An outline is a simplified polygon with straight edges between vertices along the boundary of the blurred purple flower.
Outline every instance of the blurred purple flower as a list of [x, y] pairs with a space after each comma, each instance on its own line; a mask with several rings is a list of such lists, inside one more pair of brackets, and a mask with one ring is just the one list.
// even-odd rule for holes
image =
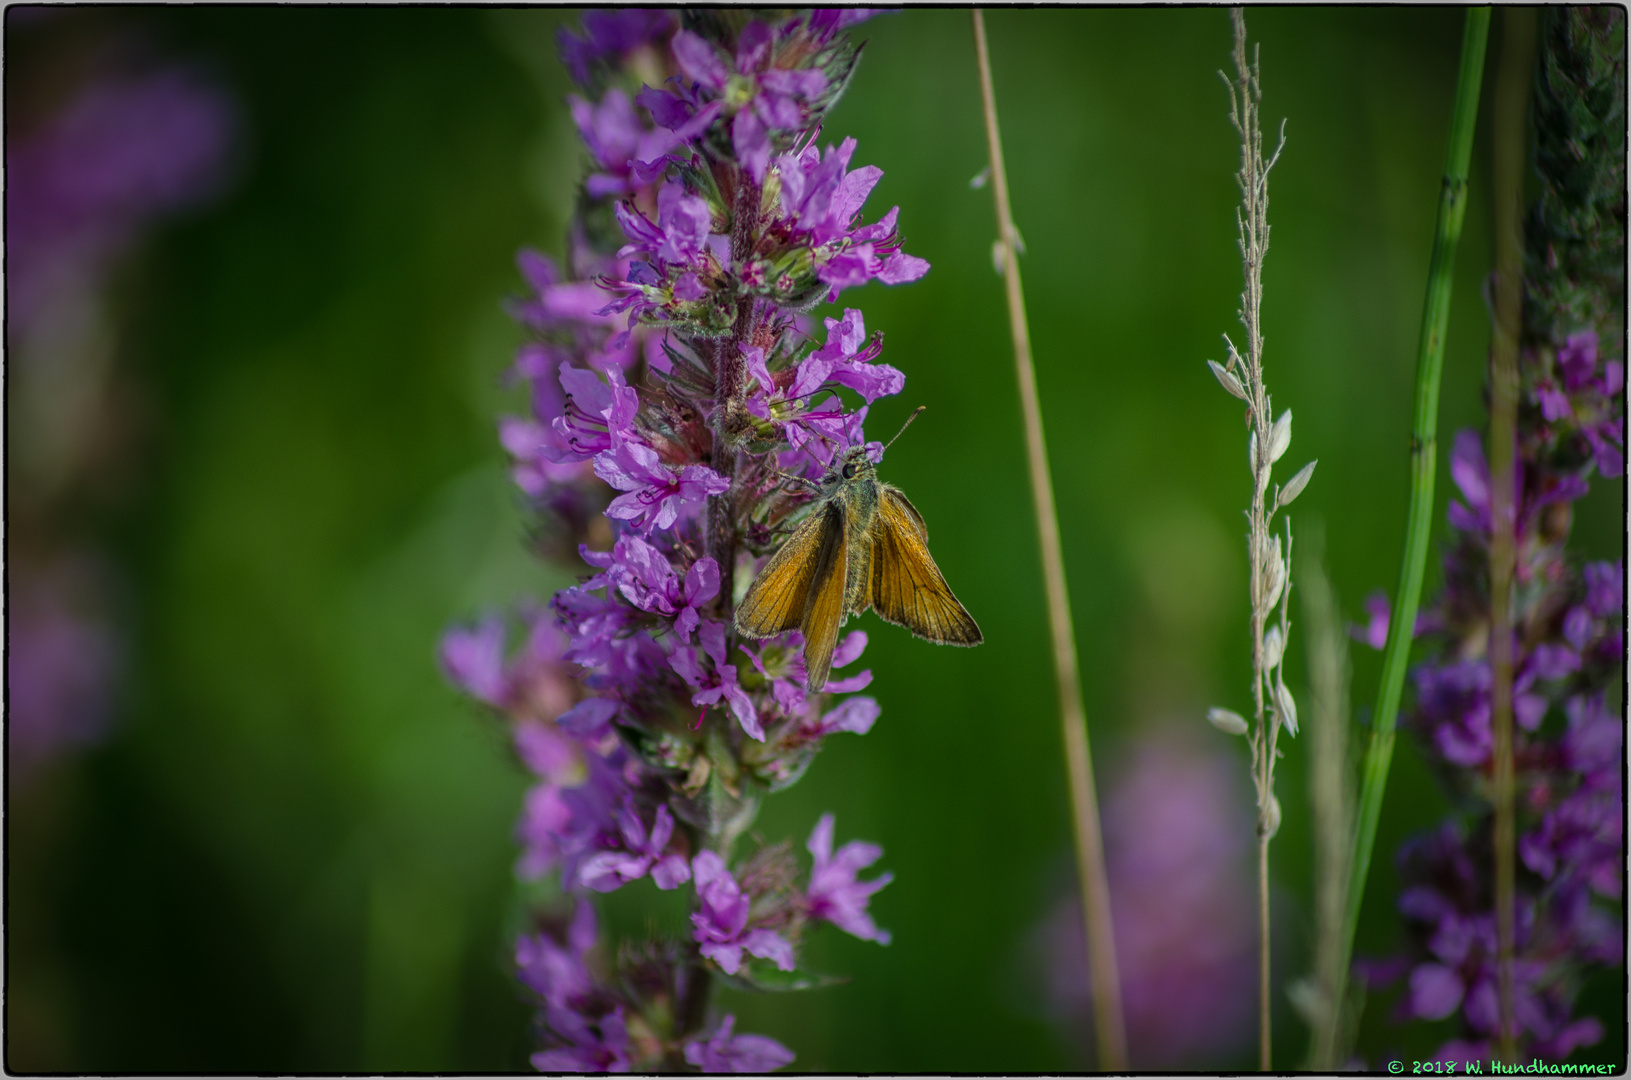
[[[1205, 755], [1185, 733], [1148, 737], [1136, 746], [1105, 802], [1106, 848], [1130, 1057], [1135, 1069], [1163, 1069], [1225, 1060], [1249, 1043], [1255, 1014], [1256, 938], [1254, 891], [1247, 860], [1251, 821], [1249, 802], [1239, 785], [1237, 764], [1227, 755]], [[1057, 902], [1031, 941], [1044, 975], [1049, 1014], [1080, 1039], [1090, 1036], [1080, 1019], [1089, 1014], [1090, 985], [1080, 903], [1074, 893]]]
[[740, 969], [744, 952], [773, 962], [782, 971], [792, 971], [795, 965], [792, 946], [778, 934], [766, 928], [749, 929], [750, 902], [717, 853], [705, 851], [694, 857], [692, 865], [699, 908], [692, 916], [695, 938], [703, 955], [715, 961], [726, 974], [733, 975]]
[[235, 106], [221, 88], [199, 74], [179, 67], [138, 75], [106, 76], [83, 85], [59, 112], [34, 131], [8, 140], [6, 202], [7, 289], [10, 315], [26, 327], [53, 295], [82, 281], [95, 287], [107, 261], [121, 253], [152, 217], [197, 204], [220, 190], [237, 121]]
[[693, 1040], [685, 1046], [685, 1060], [705, 1073], [766, 1073], [783, 1067], [794, 1060], [795, 1055], [773, 1039], [758, 1035], [732, 1035], [735, 1017], [727, 1014], [713, 1034], [706, 1039]]
[[625, 804], [618, 812], [617, 821], [623, 844], [623, 848], [598, 852], [583, 863], [578, 872], [579, 881], [596, 892], [610, 892], [629, 882], [644, 877], [648, 871], [659, 889], [670, 890], [691, 879], [691, 870], [683, 855], [664, 853], [674, 829], [674, 820], [667, 806], [658, 806], [654, 823], [649, 834], [632, 806]]
[[581, 20], [581, 33], [564, 27], [556, 32], [561, 59], [579, 86], [590, 83], [592, 67], [598, 63], [619, 60], [643, 45], [660, 43], [672, 33], [678, 22], [674, 11], [660, 9], [623, 8], [586, 11]]
[[99, 741], [109, 728], [116, 679], [121, 665], [122, 643], [112, 624], [88, 602], [75, 602], [79, 594], [92, 595], [94, 574], [89, 560], [69, 557], [44, 568], [16, 561], [11, 566], [11, 606], [8, 616], [7, 684], [9, 693], [6, 735], [11, 764], [21, 778], [68, 749]]

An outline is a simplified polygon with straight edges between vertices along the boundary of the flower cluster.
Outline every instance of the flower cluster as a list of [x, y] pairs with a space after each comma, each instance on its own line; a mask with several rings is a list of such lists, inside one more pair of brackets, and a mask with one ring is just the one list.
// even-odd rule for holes
[[[1619, 963], [1624, 953], [1620, 922], [1604, 905], [1622, 897], [1624, 854], [1621, 764], [1624, 721], [1612, 711], [1609, 694], [1623, 678], [1624, 562], [1577, 564], [1565, 551], [1574, 502], [1586, 494], [1592, 470], [1613, 478], [1624, 473], [1624, 369], [1619, 347], [1624, 288], [1604, 294], [1601, 274], [1588, 271], [1605, 257], [1624, 266], [1624, 153], [1581, 164], [1578, 148], [1604, 145], [1581, 131], [1624, 115], [1623, 50], [1613, 79], [1603, 74], [1599, 60], [1622, 49], [1623, 30], [1582, 9], [1558, 9], [1547, 14], [1546, 52], [1537, 91], [1544, 197], [1528, 222], [1525, 320], [1514, 478], [1513, 701], [1518, 873], [1515, 913], [1514, 1012], [1521, 1054], [1560, 1059], [1604, 1034], [1598, 1020], [1571, 1016], [1584, 968]], [[1489, 470], [1478, 435], [1463, 430], [1454, 443], [1450, 471], [1462, 497], [1448, 507], [1452, 537], [1442, 594], [1423, 613], [1415, 630], [1439, 643], [1432, 658], [1415, 668], [1416, 703], [1405, 724], [1419, 735], [1460, 807], [1456, 818], [1401, 849], [1401, 908], [1415, 945], [1396, 973], [1409, 975], [1401, 1010], [1406, 1017], [1438, 1020], [1460, 1013], [1462, 1033], [1439, 1053], [1454, 1059], [1489, 1057], [1500, 1031], [1493, 877], [1493, 756], [1489, 551], [1493, 530]], [[1606, 227], [1590, 238], [1591, 260], [1580, 254], [1580, 236], [1558, 234], [1554, 227], [1591, 218], [1598, 187], [1556, 172], [1563, 165], [1578, 172], [1619, 169], [1605, 189], [1619, 198], [1619, 232]], [[1373, 607], [1369, 640], [1385, 637], [1385, 617]], [[1578, 108], [1549, 109], [1559, 94], [1571, 94]], [[1544, 151], [1562, 140], [1575, 150], [1561, 157]], [[1601, 80], [1608, 93], [1591, 92], [1588, 76]]]
[[[798, 631], [749, 645], [736, 640], [731, 620], [739, 583], [775, 545], [811, 494], [788, 478], [821, 476], [838, 453], [861, 443], [867, 404], [904, 386], [855, 308], [816, 327], [807, 310], [852, 285], [914, 281], [928, 264], [901, 251], [895, 210], [866, 225], [861, 210], [881, 171], [850, 167], [856, 143], [817, 148], [821, 117], [843, 91], [860, 53], [844, 34], [856, 11], [811, 10], [766, 21], [747, 12], [672, 13], [626, 10], [593, 13], [561, 37], [562, 57], [585, 94], [569, 101], [590, 158], [563, 265], [531, 251], [519, 259], [530, 292], [511, 309], [528, 333], [511, 375], [530, 390], [530, 414], [499, 422], [513, 477], [537, 517], [540, 550], [585, 572], [547, 605], [521, 610], [527, 641], [510, 656], [502, 618], [450, 631], [442, 645], [443, 668], [470, 696], [507, 715], [519, 757], [536, 778], [518, 827], [520, 877], [560, 884], [516, 952], [523, 982], [537, 999], [544, 1047], [532, 1060], [543, 1071], [768, 1071], [793, 1060], [785, 1047], [709, 1015], [710, 984], [789, 990], [821, 982], [798, 964], [804, 934], [823, 921], [864, 939], [887, 943], [867, 904], [891, 876], [859, 877], [883, 853], [857, 841], [835, 848], [833, 815], [822, 816], [808, 841], [809, 871], [786, 842], [732, 857], [763, 796], [797, 781], [829, 734], [867, 732], [880, 714], [871, 697], [832, 698], [866, 688], [871, 672], [843, 673], [809, 694]], [[658, 890], [686, 889], [693, 901], [688, 935], [600, 951], [590, 898], [648, 877]], [[849, 670], [862, 656], [868, 636], [855, 630], [839, 639], [831, 666]]]

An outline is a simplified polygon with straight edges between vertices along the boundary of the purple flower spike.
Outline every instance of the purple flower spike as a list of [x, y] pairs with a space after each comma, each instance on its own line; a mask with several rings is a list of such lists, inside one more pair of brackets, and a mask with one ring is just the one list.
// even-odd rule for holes
[[795, 1055], [773, 1039], [758, 1035], [733, 1035], [734, 1015], [727, 1015], [713, 1035], [704, 1040], [699, 1039], [686, 1044], [685, 1060], [705, 1073], [766, 1073], [786, 1066], [794, 1060]]
[[[588, 156], [563, 256], [520, 252], [522, 295], [507, 306], [526, 336], [506, 377], [528, 391], [529, 409], [499, 420], [499, 439], [535, 524], [535, 551], [578, 582], [555, 593], [545, 611], [522, 609], [529, 640], [508, 658], [501, 619], [451, 631], [441, 646], [442, 665], [465, 693], [502, 711], [533, 783], [516, 829], [523, 879], [552, 874], [589, 929], [581, 934], [540, 931], [517, 945], [522, 975], [537, 1001], [538, 1069], [563, 1072], [664, 1071], [683, 1053], [690, 1069], [761, 1073], [790, 1064], [793, 1054], [772, 1039], [735, 1033], [733, 1016], [710, 1029], [705, 998], [674, 1015], [675, 998], [692, 999], [700, 964], [761, 989], [799, 966], [796, 944], [811, 917], [885, 943], [866, 906], [890, 877], [857, 878], [881, 856], [876, 846], [852, 842], [834, 854], [830, 815], [817, 827], [807, 893], [794, 886], [794, 857], [781, 848], [762, 849], [737, 881], [718, 849], [753, 801], [802, 777], [828, 734], [870, 731], [880, 712], [872, 697], [838, 697], [869, 687], [873, 673], [860, 667], [868, 635], [853, 631], [836, 642], [825, 695], [809, 695], [798, 630], [753, 643], [733, 640], [733, 584], [749, 580], [775, 523], [811, 497], [778, 473], [819, 479], [842, 451], [860, 446], [876, 464], [884, 448], [863, 433], [869, 403], [903, 389], [903, 373], [879, 361], [883, 339], [854, 307], [816, 328], [811, 307], [851, 285], [913, 281], [929, 264], [902, 252], [896, 208], [867, 225], [863, 208], [883, 172], [853, 163], [855, 140], [817, 148], [824, 115], [848, 83], [860, 49], [841, 32], [870, 13], [820, 9], [685, 22], [669, 11], [590, 12], [560, 37], [561, 55], [579, 85], [568, 106]], [[647, 877], [665, 891], [692, 882], [692, 941], [588, 952], [594, 933], [587, 898]], [[1578, 656], [1595, 657], [1606, 647], [1601, 618], [1590, 617]], [[1582, 756], [1601, 753], [1600, 725], [1584, 724], [1578, 740]], [[552, 899], [533, 925], [556, 926]]]
[[866, 909], [871, 895], [894, 880], [891, 872], [869, 881], [858, 881], [858, 873], [876, 862], [883, 854], [880, 846], [859, 841], [849, 842], [834, 855], [833, 850], [834, 815], [827, 813], [820, 818], [807, 844], [814, 862], [806, 897], [811, 917], [825, 919], [856, 937], [887, 945], [891, 934], [878, 928]]

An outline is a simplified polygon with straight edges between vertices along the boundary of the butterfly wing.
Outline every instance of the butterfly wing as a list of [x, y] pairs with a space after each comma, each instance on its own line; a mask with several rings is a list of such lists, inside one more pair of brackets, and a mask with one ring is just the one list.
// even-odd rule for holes
[[839, 627], [845, 614], [847, 548], [845, 516], [836, 504], [828, 503], [825, 509], [826, 518], [801, 624], [805, 645], [804, 657], [807, 671], [807, 688], [812, 692], [820, 691], [827, 682]]
[[870, 599], [873, 610], [884, 620], [908, 628], [919, 637], [939, 643], [973, 646], [984, 639], [973, 619], [954, 596], [927, 549], [927, 530], [922, 518], [903, 493], [890, 485], [881, 485], [881, 498], [874, 530]]
[[823, 534], [829, 527], [829, 507], [821, 506], [799, 525], [759, 572], [735, 613], [735, 626], [741, 635], [751, 638], [767, 638], [801, 626], [823, 541]]

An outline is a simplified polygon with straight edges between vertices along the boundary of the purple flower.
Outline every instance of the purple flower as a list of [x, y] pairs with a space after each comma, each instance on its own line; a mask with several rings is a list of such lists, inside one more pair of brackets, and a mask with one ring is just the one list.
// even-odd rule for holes
[[1623, 562], [1605, 562], [1588, 563], [1583, 570], [1586, 592], [1586, 603], [1591, 612], [1598, 617], [1616, 616], [1623, 608], [1625, 593], [1625, 583]]
[[621, 1073], [630, 1071], [628, 1033], [622, 1005], [595, 1017], [550, 1003], [545, 1012], [550, 1033], [565, 1044], [533, 1054], [530, 1060], [535, 1069], [546, 1073]]
[[806, 364], [823, 363], [830, 365], [826, 379], [856, 391], [870, 404], [879, 397], [897, 394], [904, 389], [904, 375], [896, 369], [887, 365], [869, 363], [881, 350], [881, 336], [867, 343], [862, 312], [846, 308], [842, 320], [830, 318], [824, 320], [828, 335], [827, 344], [812, 353]]
[[112, 625], [87, 604], [84, 611], [74, 601], [82, 577], [93, 578], [88, 566], [71, 557], [47, 569], [12, 563], [13, 603], [9, 616], [8, 682], [10, 697], [5, 734], [13, 765], [25, 772], [73, 746], [97, 742], [108, 730], [122, 651], [121, 642]]
[[[1250, 870], [1251, 797], [1242, 792], [1236, 763], [1229, 755], [1204, 752], [1188, 730], [1149, 737], [1136, 744], [1124, 765], [1113, 771], [1104, 806], [1106, 852], [1131, 1061], [1139, 1069], [1181, 1068], [1192, 1063], [1227, 1059], [1249, 1039], [1255, 1011], [1255, 898]], [[1054, 904], [1032, 940], [1052, 1016], [1074, 1033], [1088, 1034], [1080, 1019], [1091, 1014], [1087, 952], [1080, 902], [1074, 890]]]
[[743, 952], [774, 962], [780, 970], [791, 971], [795, 967], [792, 946], [777, 933], [765, 928], [747, 929], [751, 903], [716, 852], [704, 851], [691, 861], [700, 908], [692, 917], [695, 938], [703, 955], [715, 961], [726, 974], [734, 975], [741, 968]]
[[[803, 710], [809, 698], [805, 691], [807, 673], [803, 657], [803, 635], [796, 629], [769, 641], [757, 650], [745, 643], [738, 646], [760, 674], [770, 681], [773, 697], [787, 714], [796, 714]], [[847, 666], [860, 657], [868, 641], [865, 631], [852, 631], [839, 640], [834, 650], [832, 664], [834, 671]], [[830, 694], [854, 692], [869, 686], [873, 678], [870, 670], [841, 679], [829, 680], [823, 692]], [[870, 728], [871, 722], [867, 720], [864, 727], [835, 727], [830, 730], [856, 730], [861, 733]], [[847, 713], [836, 723], [859, 724], [860, 718], [850, 719]], [[806, 734], [816, 733], [806, 729]]]
[[596, 472], [600, 471], [599, 456], [629, 444], [636, 438], [630, 426], [639, 408], [639, 395], [624, 383], [620, 372], [615, 367], [607, 370], [607, 383], [603, 383], [592, 373], [563, 362], [559, 369], [560, 382], [568, 397], [564, 413], [552, 422], [559, 441], [553, 446], [541, 447], [539, 452], [548, 457], [553, 451], [563, 461], [580, 461], [595, 456], [597, 461]]
[[1565, 388], [1571, 392], [1581, 389], [1588, 383], [1596, 369], [1598, 340], [1595, 332], [1589, 330], [1569, 335], [1564, 346], [1557, 351], [1557, 363], [1563, 375]]
[[692, 82], [688, 102], [677, 94], [664, 111], [672, 120], [681, 103], [698, 105], [707, 98], [723, 101], [723, 115], [730, 117], [731, 142], [736, 155], [756, 183], [763, 183], [770, 160], [773, 133], [801, 131], [809, 122], [811, 102], [827, 88], [827, 77], [817, 69], [794, 70], [772, 67], [773, 30], [758, 21], [749, 23], [740, 33], [733, 63], [726, 60], [704, 38], [682, 29], [673, 38], [674, 55], [683, 75]]
[[846, 170], [857, 144], [853, 138], [847, 138], [835, 149], [829, 146], [824, 154], [809, 146], [797, 154], [783, 155], [776, 163], [782, 183], [782, 210], [791, 221], [795, 236], [810, 247], [817, 266], [817, 277], [830, 287], [829, 300], [835, 299], [841, 289], [862, 284], [875, 277], [887, 284], [900, 284], [919, 279], [930, 269], [927, 261], [902, 253], [895, 225], [899, 207], [892, 208], [877, 224], [857, 227], [855, 221], [865, 200], [883, 173], [872, 165], [850, 172]]
[[681, 579], [671, 562], [654, 546], [632, 533], [619, 538], [610, 555], [602, 556], [584, 549], [581, 555], [592, 565], [604, 567], [620, 593], [639, 609], [673, 618], [677, 637], [687, 642], [698, 625], [700, 608], [717, 597], [720, 580], [718, 565], [714, 559], [706, 556], [693, 563]]
[[1359, 635], [1372, 649], [1379, 650], [1385, 648], [1391, 613], [1391, 604], [1385, 591], [1377, 590], [1365, 598], [1364, 606], [1369, 618], [1367, 623]]
[[1411, 972], [1408, 1005], [1413, 1015], [1421, 1019], [1438, 1020], [1451, 1015], [1461, 1004], [1465, 991], [1461, 978], [1452, 970], [1440, 964], [1421, 964]]
[[608, 452], [604, 452], [595, 458], [595, 473], [612, 486], [626, 493], [613, 500], [606, 512], [608, 517], [628, 521], [644, 531], [670, 529], [684, 509], [704, 503], [709, 496], [723, 494], [730, 486], [730, 481], [703, 464], [672, 466], [662, 464], [653, 448], [627, 438]]
[[[757, 675], [730, 654], [728, 581], [744, 571], [720, 556], [759, 550], [779, 470], [815, 478], [843, 448], [862, 445], [877, 462], [883, 446], [864, 441], [865, 406], [848, 412], [845, 389], [871, 402], [904, 386], [856, 309], [827, 321], [825, 340], [811, 345], [811, 305], [851, 284], [913, 280], [928, 264], [901, 253], [894, 210], [874, 225], [861, 225], [862, 205], [881, 174], [876, 168], [849, 169], [853, 139], [823, 155], [809, 147], [854, 64], [856, 47], [835, 37], [865, 13], [816, 10], [759, 21], [702, 21], [682, 30], [672, 14], [630, 11], [585, 16], [582, 31], [561, 34], [562, 54], [585, 92], [569, 104], [591, 160], [562, 268], [533, 251], [518, 259], [527, 290], [509, 309], [529, 333], [508, 376], [531, 390], [530, 412], [499, 421], [514, 480], [541, 521], [539, 553], [569, 561], [574, 550], [593, 573], [553, 595], [548, 619], [532, 613], [529, 642], [508, 659], [498, 619], [448, 635], [442, 661], [456, 682], [508, 714], [519, 756], [537, 777], [517, 826], [523, 877], [556, 872], [565, 895], [612, 891], [647, 875], [663, 890], [693, 881], [693, 948], [663, 941], [615, 952], [615, 970], [596, 979], [580, 946], [546, 933], [526, 940], [522, 971], [540, 998], [541, 1070], [642, 1071], [671, 1066], [677, 1049], [704, 1071], [769, 1071], [793, 1060], [774, 1040], [736, 1033], [730, 1016], [712, 1034], [655, 1021], [688, 996], [699, 958], [751, 984], [795, 967], [794, 939], [809, 917], [828, 920], [859, 936], [886, 942], [865, 908], [888, 877], [857, 879], [880, 853], [856, 842], [833, 854], [830, 815], [811, 839], [815, 862], [807, 893], [797, 891], [792, 853], [768, 847], [736, 879], [717, 850], [752, 796], [738, 781], [775, 791], [799, 778], [826, 734], [869, 731], [880, 712], [872, 698], [849, 698], [824, 711], [806, 693], [797, 631], [744, 649]], [[836, 644], [834, 667], [857, 666], [867, 635], [855, 631]], [[864, 689], [869, 670], [827, 683], [837, 693]], [[736, 214], [747, 199], [763, 213]]]
[[735, 666], [727, 662], [724, 624], [705, 619], [700, 625], [699, 638], [703, 650], [712, 661], [712, 673], [704, 667], [693, 648], [685, 646], [676, 649], [670, 659], [670, 665], [695, 691], [691, 698], [692, 704], [700, 706], [716, 705], [722, 700], [728, 701], [731, 710], [749, 736], [763, 743], [764, 735], [753, 702], [739, 685]]
[[516, 838], [523, 849], [514, 872], [523, 880], [536, 880], [562, 864], [564, 856], [563, 841], [568, 841], [573, 820], [571, 808], [562, 796], [562, 786], [554, 781], [532, 786], [525, 796], [522, 815], [516, 826]]
[[649, 836], [637, 813], [626, 803], [619, 811], [617, 819], [624, 848], [598, 852], [581, 865], [577, 875], [584, 885], [597, 892], [610, 892], [650, 872], [659, 889], [670, 890], [691, 879], [691, 870], [683, 856], [663, 854], [674, 829], [674, 820], [666, 806], [659, 806]]
[[677, 22], [674, 11], [656, 9], [621, 8], [586, 12], [582, 18], [582, 34], [563, 27], [556, 33], [561, 59], [579, 85], [588, 85], [592, 66], [611, 58], [617, 59], [644, 45], [661, 42], [673, 31]]
[[793, 1061], [795, 1055], [773, 1039], [758, 1035], [732, 1035], [735, 1017], [728, 1014], [714, 1033], [705, 1040], [698, 1039], [685, 1044], [685, 1060], [705, 1073], [766, 1073], [785, 1066]]
[[472, 628], [457, 627], [447, 632], [443, 637], [439, 659], [448, 678], [473, 697], [489, 705], [502, 706], [507, 695], [508, 684], [503, 672], [505, 630], [501, 617], [491, 616]]
[[686, 133], [647, 125], [636, 111], [635, 105], [621, 89], [613, 87], [596, 106], [574, 95], [568, 98], [573, 118], [591, 155], [602, 170], [585, 178], [585, 189], [592, 198], [633, 194], [660, 175], [666, 154], [686, 139]]
[[891, 934], [878, 928], [867, 910], [870, 896], [894, 880], [891, 872], [869, 881], [858, 881], [858, 873], [876, 862], [882, 855], [881, 846], [852, 840], [834, 855], [833, 848], [834, 815], [828, 813], [821, 816], [806, 845], [814, 860], [806, 900], [811, 918], [826, 919], [853, 936], [887, 945]]
[[840, 731], [864, 734], [871, 729], [881, 712], [881, 706], [871, 697], [851, 697], [822, 716], [810, 731], [814, 735], [823, 736]]
[[[615, 207], [616, 216], [630, 242], [619, 249], [618, 258], [644, 254], [655, 257], [665, 264], [691, 265], [708, 250], [712, 222], [711, 211], [706, 200], [689, 192], [679, 179], [670, 179], [658, 190], [657, 201], [658, 217], [655, 225], [626, 202]], [[700, 299], [700, 293], [685, 299]]]
[[65, 290], [98, 286], [106, 265], [130, 244], [150, 217], [199, 203], [222, 187], [237, 119], [234, 105], [218, 86], [194, 72], [172, 67], [141, 75], [104, 78], [81, 86], [64, 107], [35, 133], [7, 148], [7, 208], [8, 296], [11, 314], [27, 326], [46, 305]]
[[593, 989], [593, 980], [584, 958], [597, 941], [598, 929], [593, 906], [581, 900], [576, 904], [573, 917], [566, 931], [564, 943], [559, 944], [548, 934], [541, 932], [520, 937], [517, 942], [515, 960], [522, 982], [548, 1003], [564, 1005], [586, 998]]
[[1466, 501], [1466, 507], [1451, 500], [1449, 507], [1449, 519], [1454, 526], [1467, 532], [1487, 534], [1490, 529], [1489, 472], [1482, 445], [1475, 432], [1464, 429], [1456, 434], [1451, 457], [1451, 475]]

